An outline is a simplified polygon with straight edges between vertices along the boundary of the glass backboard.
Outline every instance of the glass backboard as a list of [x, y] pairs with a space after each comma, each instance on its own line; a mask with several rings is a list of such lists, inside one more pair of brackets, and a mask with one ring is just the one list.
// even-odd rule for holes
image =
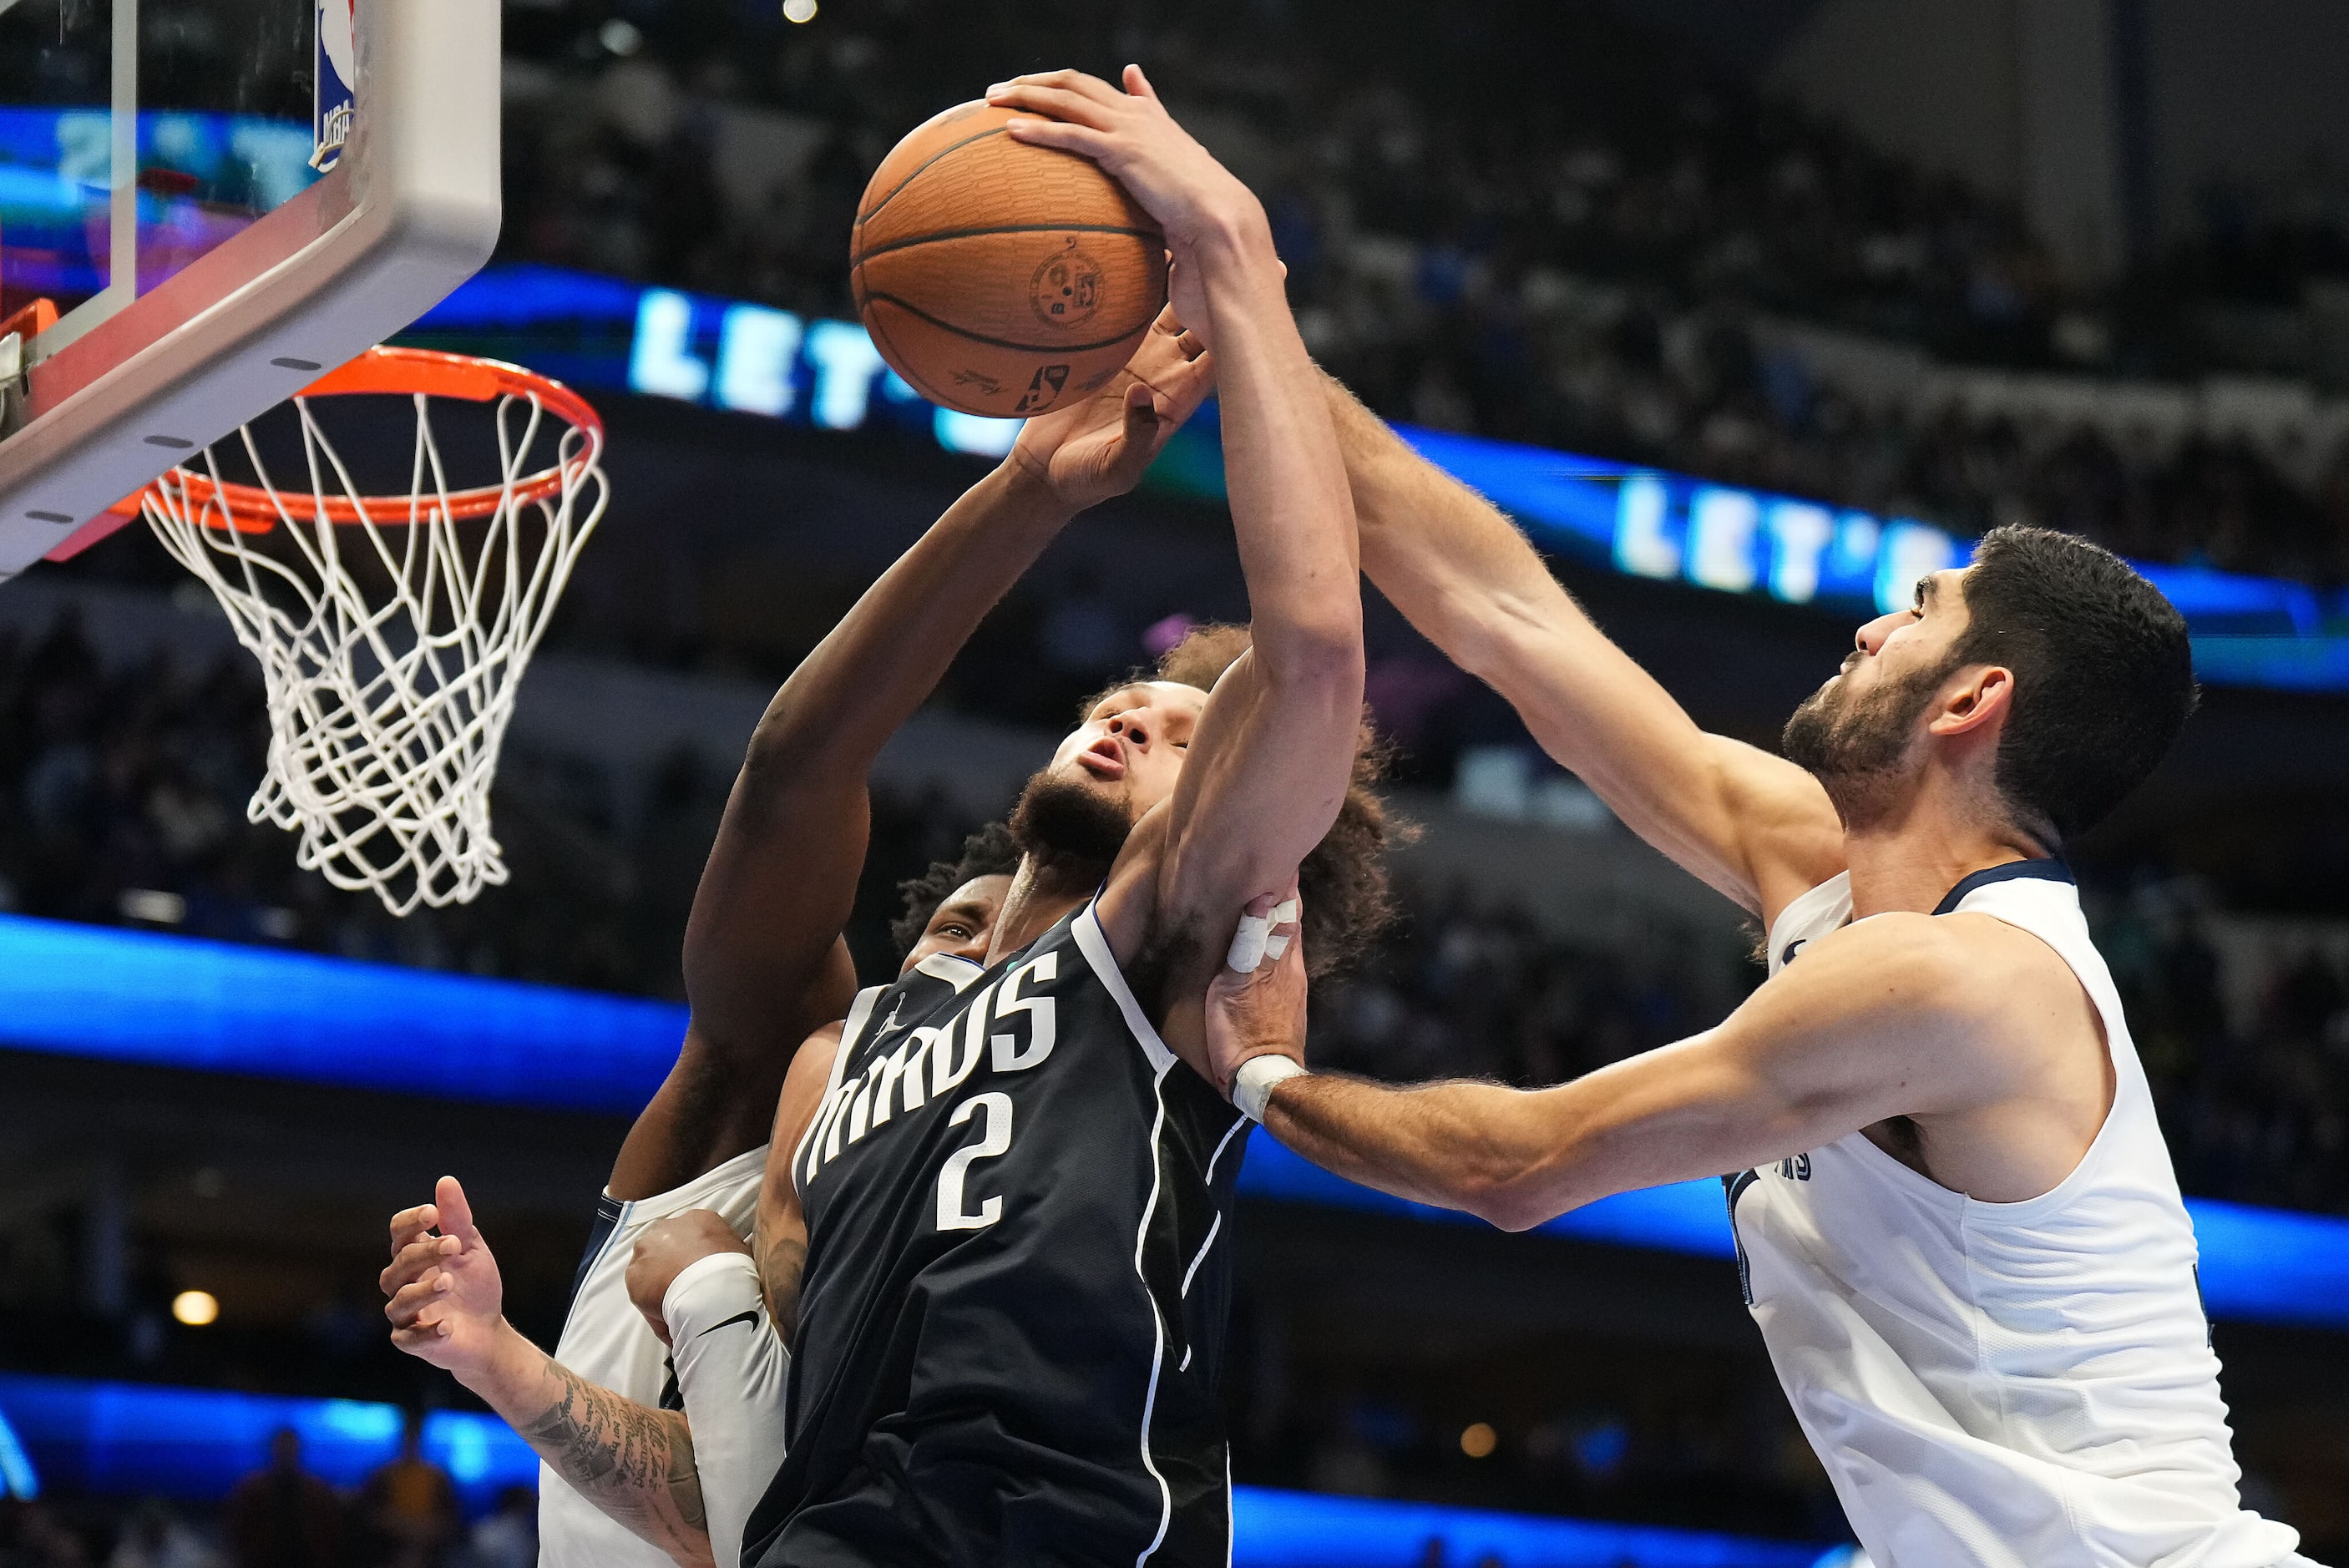
[[499, 19], [497, 0], [0, 0], [0, 577], [85, 543], [109, 528], [105, 510], [194, 449], [210, 443], [428, 310], [485, 259], [497, 234]]

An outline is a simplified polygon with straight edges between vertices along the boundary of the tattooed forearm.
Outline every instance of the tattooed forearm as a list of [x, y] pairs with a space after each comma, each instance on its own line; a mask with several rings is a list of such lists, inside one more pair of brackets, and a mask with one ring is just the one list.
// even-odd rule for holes
[[516, 1429], [557, 1474], [611, 1518], [688, 1568], [706, 1568], [713, 1563], [704, 1504], [688, 1426], [682, 1413], [649, 1408], [591, 1384], [548, 1358], [541, 1393], [549, 1400], [534, 1417], [515, 1422]]

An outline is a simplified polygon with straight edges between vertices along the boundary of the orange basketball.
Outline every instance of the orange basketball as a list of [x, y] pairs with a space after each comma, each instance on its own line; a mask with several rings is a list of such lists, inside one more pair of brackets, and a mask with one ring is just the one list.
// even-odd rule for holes
[[1160, 229], [1115, 181], [1084, 157], [1018, 142], [1003, 131], [1014, 111], [974, 101], [947, 110], [909, 133], [879, 166], [862, 200], [852, 239], [850, 279], [861, 317], [885, 361], [926, 398], [966, 413], [1002, 418], [1034, 415], [1097, 389], [1128, 361], [1166, 299], [1166, 269]]

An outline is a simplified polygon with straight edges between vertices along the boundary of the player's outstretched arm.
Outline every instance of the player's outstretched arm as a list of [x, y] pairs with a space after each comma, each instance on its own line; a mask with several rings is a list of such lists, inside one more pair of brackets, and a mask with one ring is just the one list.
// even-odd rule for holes
[[1772, 918], [1787, 901], [1844, 868], [1840, 825], [1823, 790], [1806, 772], [1765, 751], [1700, 730], [1669, 693], [1594, 625], [1512, 522], [1486, 500], [1422, 458], [1332, 378], [1325, 382], [1358, 516], [1362, 565], [1373, 583], [1449, 657], [1508, 699], [1545, 749], [1592, 788], [1634, 830], [1703, 881], [1749, 910]]
[[511, 1425], [559, 1475], [606, 1515], [670, 1556], [682, 1568], [714, 1568], [700, 1485], [688, 1429], [682, 1415], [647, 1408], [580, 1378], [521, 1336], [502, 1315], [502, 1284], [495, 1261], [475, 1223], [461, 1187], [452, 1176], [437, 1183], [436, 1202], [403, 1211], [390, 1222], [392, 1263], [380, 1276], [397, 1347], [450, 1372]]
[[[1164, 442], [1206, 396], [1213, 376], [1200, 343], [1169, 315], [1161, 316], [1129, 366], [1092, 397], [1028, 422], [1008, 460], [958, 500], [866, 593], [778, 692], [754, 734], [703, 874], [685, 936], [685, 975], [693, 1016], [678, 1063], [625, 1143], [612, 1181], [614, 1195], [626, 1198], [665, 1190], [761, 1141], [792, 1048], [815, 1026], [843, 1014], [856, 981], [839, 934], [848, 916], [864, 857], [868, 820], [865, 779], [883, 745], [929, 695], [976, 625], [1076, 511], [1130, 489]], [[728, 1107], [719, 1125], [695, 1107]]]
[[1280, 1141], [1334, 1172], [1398, 1196], [1475, 1213], [1503, 1228], [1520, 1231], [1613, 1193], [1737, 1171], [1805, 1151], [1892, 1117], [1958, 1114], [2015, 1093], [2030, 1067], [1982, 1047], [2004, 986], [1986, 983], [1979, 954], [1961, 950], [1943, 923], [1921, 915], [1887, 915], [1845, 929], [1806, 947], [1800, 963], [1770, 980], [1715, 1030], [1609, 1066], [1566, 1085], [1531, 1092], [1472, 1081], [1396, 1088], [1319, 1073], [1288, 1078], [1271, 1088], [1263, 1123]]
[[1267, 218], [1256, 198], [1171, 119], [1137, 67], [1126, 67], [1126, 92], [1076, 71], [1026, 77], [991, 91], [990, 101], [1053, 118], [1012, 120], [1008, 134], [1095, 158], [1159, 221], [1172, 252], [1174, 307], [1215, 351], [1228, 497], [1250, 603], [1252, 646], [1221, 678], [1193, 736], [1164, 830], [1151, 910], [1125, 911], [1118, 876], [1102, 909], [1112, 942], [1127, 954], [1140, 947], [1144, 926], [1165, 932], [1229, 931], [1230, 912], [1257, 894], [1280, 892], [1336, 818], [1352, 773], [1362, 707], [1361, 622], [1353, 512], [1321, 383], [1292, 322]]

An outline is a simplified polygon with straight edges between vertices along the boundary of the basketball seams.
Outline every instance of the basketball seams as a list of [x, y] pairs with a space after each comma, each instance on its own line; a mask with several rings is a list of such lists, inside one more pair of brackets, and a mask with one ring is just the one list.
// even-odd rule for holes
[[952, 407], [952, 400], [929, 385], [926, 380], [915, 370], [912, 359], [899, 352], [883, 325], [880, 313], [868, 310], [869, 297], [861, 297], [858, 302], [860, 315], [884, 354], [885, 359], [923, 396], [933, 403]]
[[884, 292], [870, 292], [866, 296], [868, 304], [888, 304], [905, 311], [926, 325], [963, 339], [990, 346], [1032, 355], [1080, 354], [1105, 350], [1131, 341], [1136, 341], [1149, 329], [1149, 322], [1104, 339], [1071, 345], [1030, 343], [995, 337], [962, 328], [931, 315], [900, 296]]
[[1125, 190], [1087, 158], [1030, 146], [1002, 133], [1011, 115], [975, 103], [939, 116], [911, 132], [875, 172], [853, 228], [848, 272], [857, 309], [883, 358], [916, 390], [943, 407], [996, 418], [1037, 413], [1101, 387], [1144, 340], [1166, 294], [1163, 232]]
[[877, 215], [901, 192], [935, 164], [967, 147], [992, 137], [1005, 135], [1004, 128], [1000, 125], [953, 142], [926, 158], [868, 210], [860, 211], [854, 226], [860, 230], [867, 222]]
[[944, 230], [893, 240], [857, 253], [852, 263], [860, 269], [865, 262], [931, 243], [995, 235], [1061, 232], [1124, 237], [1164, 243], [1163, 233], [1159, 230], [1105, 224], [1067, 223], [1038, 223]]

